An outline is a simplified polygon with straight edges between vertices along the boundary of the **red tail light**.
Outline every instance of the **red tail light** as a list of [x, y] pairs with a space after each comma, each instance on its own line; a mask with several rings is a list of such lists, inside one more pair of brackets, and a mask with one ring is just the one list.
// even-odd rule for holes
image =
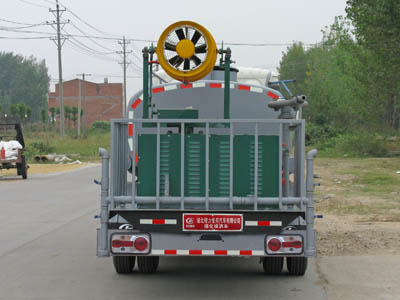
[[150, 237], [148, 234], [138, 233], [126, 234], [128, 233], [116, 233], [111, 236], [111, 249], [113, 254], [147, 254], [151, 251], [150, 241]]
[[280, 250], [281, 246], [281, 241], [279, 239], [275, 238], [274, 238], [270, 240], [269, 240], [268, 244], [268, 248], [272, 251], [275, 252], [279, 250]]
[[300, 241], [291, 241], [289, 242], [283, 242], [282, 245], [283, 248], [302, 248], [302, 242]]
[[281, 255], [285, 255], [302, 254], [303, 250], [303, 236], [294, 234], [293, 235], [285, 234], [281, 235], [277, 235], [267, 236], [266, 243], [266, 249], [267, 253], [275, 255], [277, 254]]
[[113, 240], [112, 242], [112, 246], [113, 248], [128, 247], [132, 247], [134, 245], [133, 241], [125, 241], [117, 240]]
[[134, 243], [133, 243], [135, 248], [139, 251], [143, 251], [146, 250], [149, 244], [147, 239], [143, 237], [139, 237], [135, 239]]

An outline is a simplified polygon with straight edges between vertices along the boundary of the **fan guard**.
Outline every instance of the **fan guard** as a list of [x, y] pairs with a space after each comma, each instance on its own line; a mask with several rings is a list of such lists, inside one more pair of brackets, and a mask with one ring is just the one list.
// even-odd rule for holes
[[182, 81], [194, 81], [202, 78], [212, 71], [217, 57], [217, 51], [215, 42], [212, 36], [205, 28], [198, 24], [190, 21], [182, 21], [170, 25], [161, 35], [157, 45], [156, 51], [160, 64], [169, 75], [175, 79]]

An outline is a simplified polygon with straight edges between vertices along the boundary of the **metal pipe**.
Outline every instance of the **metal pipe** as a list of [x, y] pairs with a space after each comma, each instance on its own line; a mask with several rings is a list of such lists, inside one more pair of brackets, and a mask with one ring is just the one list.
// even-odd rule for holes
[[[209, 204], [224, 204], [229, 205], [231, 202], [236, 205], [250, 205], [254, 203], [253, 197], [209, 197]], [[291, 197], [281, 198], [281, 200], [284, 205], [292, 205], [307, 204], [307, 198]], [[258, 197], [258, 205], [277, 205], [280, 201], [279, 197]], [[148, 196], [136, 196], [136, 202], [140, 204], [152, 204], [156, 203], [156, 197]], [[181, 203], [182, 199], [181, 197], [160, 197], [160, 203], [165, 204], [177, 204]], [[206, 200], [202, 197], [185, 197], [184, 200], [185, 204], [199, 204], [203, 205]], [[130, 197], [124, 196], [114, 196], [113, 198], [116, 203], [126, 203], [130, 201]]]
[[180, 197], [181, 195], [180, 201], [181, 205], [181, 210], [184, 210], [184, 181], [185, 171], [184, 173], [185, 161], [184, 157], [185, 155], [185, 124], [183, 123], [181, 123], [181, 173], [180, 171], [181, 177], [181, 182]]
[[149, 80], [148, 71], [149, 51], [148, 47], [144, 47], [143, 51], [142, 49], [143, 55], [143, 119], [148, 119], [148, 111], [149, 113], [148, 100], [149, 102], [148, 95], [149, 90], [148, 88]]
[[258, 210], [258, 159], [259, 161], [258, 154], [258, 123], [256, 123], [255, 126], [255, 131], [254, 150], [254, 198], [254, 210]]
[[317, 149], [309, 150], [307, 157], [306, 192], [307, 201], [305, 219], [306, 217], [306, 241], [305, 256], [315, 256], [316, 252], [315, 242], [314, 223], [314, 200], [313, 196], [314, 192], [314, 160], [317, 154]]
[[225, 56], [224, 71], [225, 71], [224, 76], [225, 83], [224, 88], [224, 119], [229, 119], [230, 117], [230, 73], [231, 53], [231, 49], [227, 48]]
[[230, 158], [229, 175], [230, 179], [229, 190], [229, 209], [233, 210], [233, 200], [232, 202], [233, 194], [233, 167], [234, 161], [233, 163], [234, 155], [234, 134], [233, 127], [234, 125], [231, 121], [230, 126]]
[[286, 100], [272, 101], [268, 103], [268, 107], [276, 109], [279, 109], [283, 107], [289, 106], [293, 107], [297, 107], [301, 105], [304, 105], [306, 102], [307, 97], [304, 95], [300, 95], [302, 96], [297, 96], [292, 98], [288, 100]]
[[107, 201], [109, 194], [109, 160], [110, 156], [106, 150], [102, 148], [99, 148], [99, 154], [102, 159], [102, 168], [101, 191], [101, 203], [100, 222], [99, 245], [97, 252], [97, 256], [102, 257], [109, 256], [108, 241], [108, 231], [109, 201]]

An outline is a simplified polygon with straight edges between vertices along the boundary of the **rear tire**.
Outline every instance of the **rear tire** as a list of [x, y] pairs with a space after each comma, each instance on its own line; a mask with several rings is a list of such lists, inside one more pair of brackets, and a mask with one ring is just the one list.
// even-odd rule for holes
[[135, 261], [136, 257], [134, 256], [113, 256], [113, 264], [116, 272], [120, 274], [125, 274], [132, 273], [133, 269], [135, 265]]
[[21, 174], [23, 179], [27, 179], [28, 168], [27, 167], [26, 160], [25, 156], [22, 156], [22, 159], [20, 171], [20, 176]]
[[157, 256], [138, 256], [138, 268], [141, 273], [148, 273], [146, 274], [154, 273], [157, 271], [159, 263], [159, 257]]
[[305, 274], [307, 267], [308, 261], [306, 257], [287, 257], [287, 266], [289, 273], [289, 274], [297, 276], [302, 276]]
[[283, 257], [264, 257], [263, 260], [263, 265], [264, 273], [270, 275], [276, 275], [281, 273], [283, 266]]

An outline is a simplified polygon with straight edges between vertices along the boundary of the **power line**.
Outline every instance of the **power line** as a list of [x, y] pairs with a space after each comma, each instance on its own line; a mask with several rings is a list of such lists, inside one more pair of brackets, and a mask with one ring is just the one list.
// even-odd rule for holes
[[8, 37], [0, 36], [0, 39], [4, 39], [17, 40], [31, 40], [48, 39], [52, 37], [50, 36], [46, 36], [30, 37]]
[[46, 9], [50, 7], [47, 6], [45, 6], [32, 2], [31, 2], [27, 0], [18, 0], [21, 2], [32, 5], [37, 7], [46, 8]]

